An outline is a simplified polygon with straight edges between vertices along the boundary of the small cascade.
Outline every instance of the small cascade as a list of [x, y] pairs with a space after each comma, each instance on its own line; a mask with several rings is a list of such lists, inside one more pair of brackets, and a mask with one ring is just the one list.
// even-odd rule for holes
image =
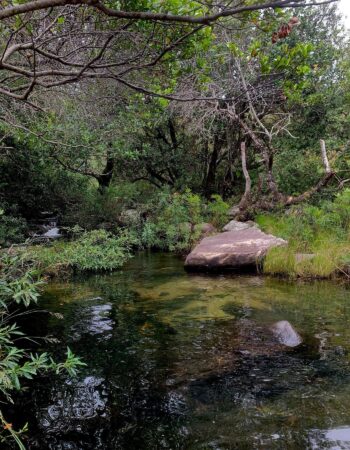
[[38, 230], [33, 236], [34, 241], [41, 241], [57, 239], [63, 236], [58, 226], [58, 217], [54, 215], [54, 213], [47, 211], [41, 213], [41, 218], [37, 221], [36, 227]]

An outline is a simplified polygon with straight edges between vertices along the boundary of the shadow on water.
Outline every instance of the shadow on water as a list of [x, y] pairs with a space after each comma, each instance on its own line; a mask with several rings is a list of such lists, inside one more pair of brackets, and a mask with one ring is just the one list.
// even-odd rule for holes
[[28, 325], [34, 335], [50, 335], [61, 342], [43, 345], [59, 358], [63, 358], [63, 349], [68, 345], [88, 363], [75, 378], [46, 376], [33, 383], [30, 390], [18, 398], [15, 407], [7, 413], [15, 425], [29, 419], [28, 448], [44, 450], [155, 449], [350, 449], [350, 373], [348, 353], [350, 349], [350, 312], [349, 291], [344, 287], [328, 283], [292, 283], [249, 275], [243, 276], [186, 274], [183, 270], [182, 261], [170, 255], [144, 253], [137, 256], [120, 272], [108, 275], [78, 278], [70, 282], [53, 283], [48, 286], [40, 306], [54, 314], [42, 314]]

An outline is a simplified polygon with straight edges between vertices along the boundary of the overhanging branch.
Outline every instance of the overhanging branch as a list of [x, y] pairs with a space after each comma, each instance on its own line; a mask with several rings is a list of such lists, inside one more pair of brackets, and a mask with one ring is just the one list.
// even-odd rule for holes
[[138, 11], [126, 11], [113, 9], [108, 7], [102, 2], [98, 0], [35, 0], [22, 4], [4, 8], [0, 12], [0, 20], [2, 20], [19, 15], [49, 8], [69, 5], [78, 6], [89, 6], [95, 8], [110, 17], [120, 19], [171, 22], [195, 24], [204, 24], [208, 25], [222, 18], [237, 15], [245, 12], [261, 10], [272, 8], [294, 8], [327, 4], [334, 3], [339, 0], [306, 1], [294, 0], [286, 0], [274, 1], [253, 5], [244, 5], [239, 7], [223, 9], [216, 13], [200, 16], [182, 15], [178, 15], [166, 13], [159, 13], [147, 11], [146, 12]]

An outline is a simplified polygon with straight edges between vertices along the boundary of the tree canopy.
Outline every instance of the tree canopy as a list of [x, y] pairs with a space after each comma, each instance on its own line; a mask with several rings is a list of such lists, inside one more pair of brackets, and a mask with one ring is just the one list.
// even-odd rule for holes
[[[0, 9], [1, 42], [0, 81], [3, 162], [8, 174], [18, 169], [31, 180], [59, 173], [96, 187], [101, 194], [115, 183], [147, 183], [155, 189], [169, 188], [182, 191], [188, 187], [210, 199], [213, 194], [236, 198], [244, 218], [251, 211], [302, 202], [327, 189], [336, 179], [346, 184], [347, 161], [345, 149], [348, 130], [347, 59], [348, 49], [347, 36], [341, 24], [335, 1], [229, 1], [218, 4], [210, 1], [80, 1], [38, 0], [21, 2], [4, 1]], [[7, 174], [5, 178], [14, 204], [22, 204], [12, 185], [14, 181]]]

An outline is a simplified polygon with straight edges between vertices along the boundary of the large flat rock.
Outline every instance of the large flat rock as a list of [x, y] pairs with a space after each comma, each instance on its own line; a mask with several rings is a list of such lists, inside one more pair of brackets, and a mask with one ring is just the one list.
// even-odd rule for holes
[[269, 235], [254, 227], [246, 229], [233, 231], [227, 231], [211, 237], [204, 238], [193, 250], [187, 257], [185, 263], [186, 270], [200, 270], [204, 271], [228, 269], [241, 269], [251, 267], [255, 267], [263, 258], [270, 248], [287, 244], [287, 242], [272, 235]]

